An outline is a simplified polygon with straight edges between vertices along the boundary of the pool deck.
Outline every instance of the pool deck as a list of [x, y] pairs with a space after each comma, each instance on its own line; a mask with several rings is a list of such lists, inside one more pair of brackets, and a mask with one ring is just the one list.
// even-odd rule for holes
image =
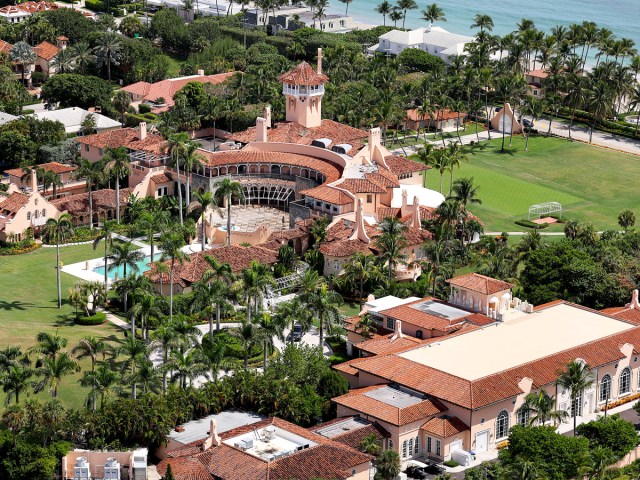
[[[100, 257], [62, 266], [61, 271], [69, 274], [86, 281], [104, 281], [104, 274], [95, 272], [94, 270], [104, 266], [104, 258]], [[199, 242], [195, 244], [189, 245], [182, 248], [185, 253], [190, 254], [201, 251], [201, 246]], [[141, 247], [140, 251], [149, 257], [151, 253], [151, 247], [137, 242], [134, 239], [133, 243]], [[110, 287], [115, 280], [109, 277], [107, 281], [107, 286]], [[157, 247], [153, 254], [162, 252]], [[121, 238], [128, 240], [124, 237]], [[98, 249], [96, 253], [100, 250]]]

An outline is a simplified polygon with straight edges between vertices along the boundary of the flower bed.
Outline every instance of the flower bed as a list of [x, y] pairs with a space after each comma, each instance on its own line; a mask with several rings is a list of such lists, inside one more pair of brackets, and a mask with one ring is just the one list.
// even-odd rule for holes
[[506, 448], [509, 446], [509, 442], [508, 439], [497, 444], [496, 448], [499, 450]]
[[[631, 402], [635, 400], [640, 399], [640, 393], [635, 393], [624, 397], [624, 398], [611, 402], [609, 402], [606, 409], [608, 410]], [[603, 406], [603, 411], [605, 410]]]
[[19, 255], [29, 253], [38, 249], [42, 246], [34, 241], [30, 239], [28, 240], [24, 240], [20, 242], [12, 243], [7, 244], [3, 243], [0, 244], [0, 256], [7, 255]]

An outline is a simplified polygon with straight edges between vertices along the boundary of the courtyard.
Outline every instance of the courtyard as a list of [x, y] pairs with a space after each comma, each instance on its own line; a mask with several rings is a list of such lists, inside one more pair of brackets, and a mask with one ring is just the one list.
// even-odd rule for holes
[[[486, 231], [514, 231], [526, 230], [513, 222], [527, 217], [528, 209], [531, 205], [549, 201], [561, 202], [564, 216], [592, 223], [597, 230], [618, 229], [617, 216], [622, 210], [629, 209], [640, 213], [640, 198], [637, 194], [637, 185], [640, 180], [640, 160], [637, 156], [557, 138], [537, 137], [529, 139], [529, 151], [525, 152], [522, 137], [514, 137], [512, 147], [508, 147], [508, 139], [505, 153], [500, 153], [501, 139], [494, 137], [491, 141], [467, 148], [468, 162], [463, 162], [459, 168], [454, 168], [454, 178], [473, 177], [482, 205], [471, 205], [469, 209], [483, 221]], [[428, 172], [427, 181], [429, 188], [439, 190], [439, 171], [433, 169]], [[449, 192], [449, 173], [445, 172], [443, 180], [443, 195]], [[543, 231], [563, 231], [563, 224], [555, 224]]]

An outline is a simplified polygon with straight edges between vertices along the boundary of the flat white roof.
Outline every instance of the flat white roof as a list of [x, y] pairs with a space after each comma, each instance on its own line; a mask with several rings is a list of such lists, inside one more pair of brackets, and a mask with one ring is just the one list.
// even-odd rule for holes
[[247, 453], [267, 461], [273, 461], [277, 459], [317, 445], [316, 443], [301, 436], [288, 431], [274, 425], [270, 425], [263, 428], [256, 430], [224, 440], [223, 443], [238, 448]]
[[405, 358], [468, 380], [475, 380], [514, 367], [611, 335], [633, 328], [633, 325], [590, 311], [566, 304], [560, 304], [529, 314], [514, 310], [507, 311], [505, 321], [408, 351], [399, 355]]
[[210, 426], [210, 421], [215, 419], [217, 423], [217, 432], [222, 433], [244, 425], [255, 423], [265, 418], [265, 417], [252, 413], [232, 411], [226, 411], [218, 414], [210, 415], [204, 418], [188, 422], [183, 425], [185, 431], [179, 432], [172, 430], [166, 437], [175, 440], [183, 444], [187, 444], [207, 437]]
[[419, 300], [419, 297], [410, 297], [403, 299], [396, 297], [392, 295], [387, 295], [389, 296], [382, 297], [366, 303], [367, 308], [369, 312], [376, 313], [385, 310], [408, 303]]
[[419, 206], [425, 206], [433, 208], [436, 208], [445, 201], [445, 196], [436, 191], [425, 188], [419, 185], [403, 184], [398, 188], [393, 188], [392, 198], [390, 207], [395, 208], [402, 208], [402, 192], [407, 191], [407, 200], [409, 204], [413, 204], [414, 197], [418, 197]]
[[95, 112], [93, 113], [78, 107], [70, 107], [52, 111], [43, 111], [34, 113], [32, 116], [39, 120], [59, 121], [63, 124], [67, 133], [75, 133], [79, 131], [84, 120], [88, 115], [93, 115], [98, 130], [117, 128], [122, 126], [120, 122]]

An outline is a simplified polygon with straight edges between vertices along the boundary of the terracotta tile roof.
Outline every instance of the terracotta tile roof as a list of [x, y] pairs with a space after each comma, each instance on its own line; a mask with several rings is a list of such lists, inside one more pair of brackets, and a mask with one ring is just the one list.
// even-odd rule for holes
[[61, 35], [55, 38], [58, 40], [61, 41], [68, 41], [69, 39], [68, 37]]
[[[424, 120], [444, 121], [448, 120], [457, 119], [458, 117], [462, 120], [467, 116], [467, 112], [458, 112], [445, 108], [437, 111], [433, 114], [429, 114], [425, 115]], [[423, 117], [418, 113], [418, 109], [409, 109], [406, 113], [408, 119], [412, 121], [422, 121]]]
[[359, 370], [354, 366], [355, 364], [369, 360], [369, 357], [358, 358], [352, 359], [340, 364], [333, 365], [332, 368], [340, 372], [353, 376], [358, 376]]
[[421, 340], [408, 335], [405, 335], [400, 338], [392, 339], [394, 334], [389, 334], [385, 336], [368, 340], [355, 344], [353, 346], [363, 352], [373, 355], [383, 355], [402, 352], [414, 348], [422, 343]]
[[433, 238], [433, 234], [427, 230], [424, 230], [420, 228], [409, 227], [405, 232], [403, 236], [406, 242], [407, 246], [412, 246], [421, 245], [431, 238]]
[[44, 41], [39, 44], [33, 48], [33, 49], [37, 56], [49, 61], [59, 53], [60, 49], [56, 46], [48, 42]]
[[397, 188], [400, 186], [398, 178], [395, 174], [383, 168], [381, 168], [376, 172], [367, 173], [365, 177], [366, 178], [386, 188]]
[[360, 193], [371, 193], [382, 194], [386, 193], [386, 189], [376, 182], [366, 178], [357, 179], [351, 178], [347, 178], [337, 186], [355, 194]]
[[323, 255], [333, 257], [350, 257], [358, 252], [368, 254], [373, 254], [374, 252], [372, 244], [365, 243], [357, 239], [352, 240], [340, 240], [332, 242], [326, 242], [319, 246], [319, 250]]
[[293, 69], [281, 75], [279, 79], [280, 82], [292, 85], [300, 85], [315, 86], [327, 83], [329, 79], [326, 75], [319, 73], [314, 69], [307, 62], [303, 61]]
[[[56, 162], [49, 162], [42, 164], [32, 166], [35, 168], [42, 168], [46, 171], [51, 171], [58, 174], [70, 172], [74, 171], [79, 167], [72, 165], [63, 164]], [[5, 174], [18, 177], [22, 177], [25, 173], [22, 168], [16, 168], [14, 169], [5, 170]]]
[[510, 283], [475, 273], [470, 273], [464, 275], [452, 278], [447, 281], [450, 285], [466, 289], [486, 295], [490, 295], [501, 291], [508, 290], [514, 287], [514, 285]]
[[76, 137], [76, 141], [81, 144], [85, 144], [99, 148], [115, 148], [123, 146], [133, 150], [146, 150], [150, 148], [157, 151], [164, 145], [164, 140], [160, 135], [152, 134], [148, 134], [144, 140], [140, 140], [139, 135], [139, 130], [136, 128], [123, 128], [121, 129], [111, 130], [91, 135]]
[[25, 194], [19, 192], [15, 192], [5, 197], [0, 196], [0, 213], [4, 216], [13, 216], [10, 214], [15, 214], [29, 202], [29, 196]]
[[317, 187], [299, 192], [299, 194], [315, 199], [335, 205], [348, 205], [354, 203], [354, 199], [344, 192], [336, 188], [326, 185], [322, 185]]
[[[222, 263], [226, 263], [230, 265], [233, 272], [238, 273], [249, 267], [252, 261], [257, 261], [264, 264], [270, 265], [277, 262], [278, 255], [277, 251], [271, 250], [257, 245], [249, 247], [237, 246], [232, 245], [216, 248], [203, 252], [199, 252], [189, 255], [188, 260], [181, 264], [174, 265], [174, 282], [180, 284], [183, 288], [200, 280], [205, 272], [211, 268], [205, 257], [210, 256]], [[143, 274], [149, 278], [154, 282], [160, 282], [160, 276], [154, 267]], [[169, 273], [162, 273], [162, 282], [169, 282], [170, 278]], [[165, 263], [169, 265], [170, 261], [168, 259]]]
[[340, 417], [320, 424], [308, 429], [316, 434], [321, 430], [332, 425], [343, 423], [350, 420], [356, 420], [360, 424], [354, 428], [346, 430], [342, 433], [332, 437], [332, 440], [346, 445], [360, 451], [360, 446], [365, 438], [373, 435], [378, 442], [390, 437], [390, 433], [377, 422], [372, 422], [356, 415], [349, 417]]
[[214, 478], [218, 480], [292, 480], [312, 480], [318, 478], [329, 478], [339, 480], [350, 478], [352, 468], [368, 463], [373, 457], [357, 450], [344, 443], [329, 439], [293, 424], [277, 418], [271, 418], [253, 424], [242, 426], [220, 434], [222, 441], [272, 424], [282, 429], [313, 441], [316, 445], [271, 462], [266, 461], [223, 443], [218, 446], [214, 446], [203, 452], [197, 453], [204, 441], [200, 440], [190, 444], [191, 450], [182, 450], [186, 456], [176, 458], [175, 453], [168, 452], [171, 456], [158, 464], [158, 472], [162, 475], [166, 474], [167, 465], [171, 464], [174, 474], [176, 474], [176, 466], [184, 476], [175, 475], [177, 479], [202, 480], [205, 471], [209, 475], [208, 480]]
[[[50, 203], [62, 212], [66, 211], [73, 216], [88, 215], [89, 209], [89, 192], [67, 196], [57, 199], [51, 200]], [[115, 190], [111, 189], [103, 189], [92, 192], [93, 213], [101, 214], [116, 207]], [[120, 200], [121, 208], [125, 206], [132, 191], [130, 188], [120, 189]]]
[[246, 163], [265, 163], [263, 164], [276, 163], [313, 169], [319, 172], [325, 176], [325, 182], [331, 182], [335, 181], [341, 177], [342, 169], [333, 163], [314, 157], [292, 153], [280, 152], [273, 152], [247, 148], [237, 151], [211, 152], [199, 149], [198, 151], [205, 159], [208, 166], [216, 167]]
[[383, 388], [387, 388], [387, 385], [377, 385], [353, 390], [346, 394], [332, 399], [333, 402], [358, 412], [360, 412], [384, 422], [397, 426], [401, 426], [430, 416], [440, 414], [448, 409], [442, 403], [435, 399], [426, 398], [418, 403], [402, 408], [376, 399], [366, 395], [369, 392]]
[[634, 324], [640, 325], [640, 310], [636, 309], [632, 307], [614, 307], [601, 310], [601, 312]]
[[429, 420], [423, 425], [421, 426], [421, 430], [444, 439], [465, 431], [469, 430], [469, 427], [461, 420], [457, 417], [444, 415], [439, 417], [435, 417]]
[[[9, 53], [13, 46], [13, 45], [3, 40], [0, 40], [0, 53]], [[0, 11], [2, 10], [1, 8]]]
[[543, 69], [538, 69], [530, 71], [529, 71], [524, 74], [530, 76], [534, 77], [545, 78], [549, 77], [549, 72]]
[[[369, 338], [382, 338], [384, 336], [394, 332], [385, 328], [380, 325], [373, 325], [371, 331]], [[343, 328], [348, 331], [356, 333], [356, 323], [360, 320], [361, 316], [354, 316], [343, 319]]]
[[16, 5], [11, 5], [0, 8], [0, 13], [7, 15], [8, 14], [15, 14], [20, 12], [27, 13], [31, 14], [44, 11], [53, 10], [57, 9], [59, 7], [55, 3], [49, 2], [36, 2], [31, 1]]
[[174, 95], [186, 85], [191, 82], [216, 85], [222, 83], [234, 75], [234, 71], [213, 75], [196, 75], [164, 80], [152, 84], [145, 82], [137, 82], [121, 89], [127, 92], [138, 95], [143, 95], [145, 101], [152, 101], [163, 97], [168, 107], [174, 106]]
[[398, 208], [386, 207], [382, 206], [384, 207], [379, 207], [376, 214], [378, 219], [380, 220], [389, 217], [398, 217], [402, 209]]
[[392, 173], [398, 176], [403, 175], [429, 170], [431, 167], [425, 165], [415, 161], [396, 155], [386, 156], [384, 160], [389, 167]]
[[170, 182], [173, 180], [164, 173], [159, 174], [154, 175], [151, 177], [151, 181], [156, 184], [160, 184]]
[[[295, 122], [288, 122], [276, 123], [273, 128], [269, 129], [267, 135], [268, 141], [278, 143], [291, 143], [305, 145], [310, 145], [315, 140], [323, 138], [328, 138], [332, 140], [332, 145], [345, 144], [352, 145], [352, 149], [346, 154], [353, 155], [363, 146], [363, 140], [368, 136], [367, 132], [332, 120], [324, 119], [319, 127], [315, 127], [307, 128]], [[255, 127], [251, 127], [244, 131], [232, 134], [229, 138], [238, 142], [246, 144], [256, 141], [256, 134]]]

